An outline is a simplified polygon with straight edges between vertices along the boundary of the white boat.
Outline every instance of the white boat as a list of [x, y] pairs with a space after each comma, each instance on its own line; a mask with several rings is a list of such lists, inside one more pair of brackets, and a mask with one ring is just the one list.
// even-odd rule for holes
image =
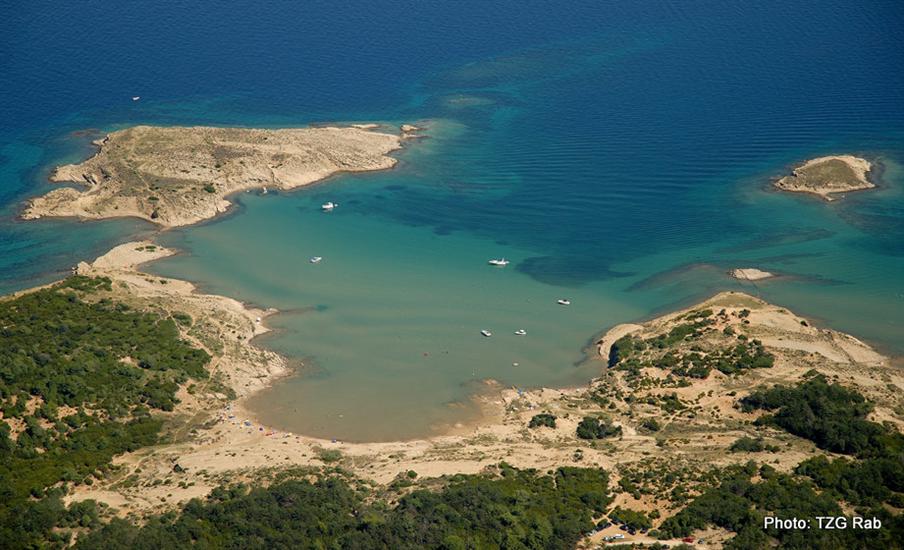
[[328, 202], [321, 205], [321, 209], [326, 212], [331, 211], [336, 207], [339, 205], [337, 204], [332, 202]]
[[507, 266], [510, 262], [507, 260], [503, 258], [499, 259], [492, 259], [487, 262], [491, 265], [502, 267], [503, 267]]
[[140, 96], [134, 96], [130, 99], [132, 99], [132, 101], [136, 101], [140, 100]]
[[319, 256], [315, 256], [309, 259], [310, 263], [315, 264], [319, 263], [322, 259], [323, 258]]
[[493, 333], [488, 330], [485, 329], [480, 331], [481, 334], [486, 337], [491, 337]]
[[521, 336], [522, 336], [527, 334], [526, 330], [522, 329], [519, 329], [515, 331], [514, 334]]
[[566, 306], [571, 304], [570, 300], [562, 298], [557, 300], [557, 303], [561, 305], [566, 305]]

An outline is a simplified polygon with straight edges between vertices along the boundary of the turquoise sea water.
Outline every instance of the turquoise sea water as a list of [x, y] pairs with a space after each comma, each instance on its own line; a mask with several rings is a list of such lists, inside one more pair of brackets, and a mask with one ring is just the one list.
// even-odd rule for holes
[[[247, 3], [227, 11], [204, 3], [112, 12], [98, 3], [76, 8], [7, 8], [0, 69], [12, 77], [0, 85], [0, 112], [8, 122], [0, 137], [0, 290], [12, 290], [51, 280], [76, 262], [153, 228], [138, 222], [15, 221], [18, 201], [42, 189], [50, 165], [90, 155], [90, 139], [102, 131], [134, 123], [288, 126], [330, 121], [424, 122], [428, 138], [410, 143], [391, 172], [342, 176], [295, 193], [241, 194], [231, 215], [158, 238], [185, 253], [153, 265], [154, 272], [194, 280], [207, 290], [282, 310], [264, 344], [304, 362], [298, 373], [257, 398], [254, 405], [264, 423], [309, 434], [360, 441], [429, 435], [476, 415], [468, 399], [490, 379], [518, 387], [582, 384], [601, 368], [581, 353], [595, 334], [617, 323], [643, 319], [726, 289], [746, 290], [864, 339], [895, 355], [904, 354], [904, 74], [900, 66], [902, 9], [897, 2], [825, 2], [805, 7], [659, 2], [635, 6], [577, 3], [568, 11], [533, 3], [439, 6], [393, 2], [376, 6], [315, 4], [261, 8]], [[767, 183], [802, 159], [841, 151], [867, 156], [881, 164], [882, 187], [832, 203], [772, 192]], [[727, 278], [727, 268], [751, 265], [782, 274], [779, 279], [754, 286]], [[513, 261], [506, 269], [490, 268], [485, 260], [503, 255]], [[103, 40], [75, 36], [77, 28], [93, 28]], [[327, 199], [341, 204], [333, 214], [318, 211]], [[568, 308], [554, 303], [561, 296], [573, 300]]]

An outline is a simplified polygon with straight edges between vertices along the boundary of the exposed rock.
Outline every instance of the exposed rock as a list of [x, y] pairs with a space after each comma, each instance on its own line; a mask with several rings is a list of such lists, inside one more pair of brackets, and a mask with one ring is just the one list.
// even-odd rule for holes
[[95, 143], [100, 149], [96, 155], [81, 163], [58, 167], [50, 179], [56, 182], [84, 182], [85, 190], [61, 188], [31, 200], [22, 216], [27, 220], [45, 216], [72, 216], [95, 219], [126, 216], [139, 217], [167, 227], [191, 224], [214, 216], [228, 208], [227, 196], [238, 191], [265, 186], [281, 189], [290, 189], [316, 182], [339, 172], [367, 171], [391, 168], [397, 161], [387, 154], [401, 147], [400, 136], [372, 131], [369, 127], [335, 127], [265, 130], [239, 128], [138, 126], [114, 132]]
[[865, 159], [849, 155], [840, 155], [815, 158], [808, 161], [794, 170], [791, 174], [776, 181], [773, 185], [784, 191], [816, 194], [829, 201], [834, 200], [833, 194], [874, 188], [875, 184], [868, 180], [868, 175], [872, 168], [871, 163]]

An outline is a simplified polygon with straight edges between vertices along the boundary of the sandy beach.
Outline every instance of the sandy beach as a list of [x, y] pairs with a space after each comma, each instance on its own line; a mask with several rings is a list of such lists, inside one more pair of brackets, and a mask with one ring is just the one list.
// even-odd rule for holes
[[[476, 473], [503, 460], [518, 467], [545, 470], [567, 464], [604, 467], [615, 479], [643, 461], [662, 460], [674, 468], [707, 468], [746, 460], [751, 457], [726, 452], [727, 447], [740, 436], [764, 437], [765, 433], [749, 425], [754, 416], [735, 409], [734, 402], [753, 388], [767, 384], [793, 382], [812, 368], [839, 378], [878, 404], [872, 419], [903, 425], [894, 411], [898, 398], [892, 388], [904, 388], [904, 376], [890, 367], [888, 359], [853, 337], [817, 326], [789, 311], [742, 293], [723, 292], [695, 306], [644, 323], [617, 325], [597, 341], [600, 376], [577, 388], [518, 391], [487, 381], [489, 391], [480, 398], [485, 414], [476, 425], [458, 427], [452, 435], [398, 442], [356, 443], [318, 439], [261, 426], [244, 400], [288, 373], [284, 358], [254, 345], [250, 339], [267, 331], [265, 320], [273, 311], [254, 310], [230, 298], [199, 293], [191, 283], [148, 275], [138, 270], [141, 264], [175, 252], [146, 241], [120, 245], [92, 263], [78, 265], [79, 275], [110, 277], [114, 282], [111, 297], [136, 307], [189, 313], [196, 321], [184, 337], [212, 353], [211, 378], [193, 392], [179, 391], [180, 405], [168, 417], [170, 443], [142, 449], [115, 458], [117, 473], [102, 484], [76, 486], [67, 500], [97, 499], [117, 508], [120, 514], [158, 512], [204, 495], [220, 484], [241, 481], [261, 482], [287, 468], [319, 468], [338, 465], [360, 477], [385, 485], [412, 470], [425, 478], [457, 473]], [[648, 338], [668, 332], [703, 310], [713, 317], [711, 339], [734, 331], [758, 340], [777, 358], [773, 368], [751, 370], [737, 377], [714, 372], [705, 379], [688, 379], [687, 386], [637, 388], [623, 371], [605, 369], [611, 345], [627, 334]], [[772, 430], [765, 437], [782, 445], [782, 452], [768, 455], [774, 466], [785, 471], [816, 451], [809, 442]], [[603, 414], [624, 430], [618, 439], [599, 443], [576, 438], [576, 426], [584, 415]], [[647, 497], [638, 500], [623, 492], [615, 502], [638, 510], [673, 509], [672, 504]], [[642, 402], [670, 392], [689, 408], [669, 413]], [[556, 428], [528, 429], [530, 418], [541, 411], [556, 415]], [[654, 433], [644, 429], [644, 421], [655, 417], [663, 429]], [[643, 374], [653, 380], [665, 380], [657, 368]]]

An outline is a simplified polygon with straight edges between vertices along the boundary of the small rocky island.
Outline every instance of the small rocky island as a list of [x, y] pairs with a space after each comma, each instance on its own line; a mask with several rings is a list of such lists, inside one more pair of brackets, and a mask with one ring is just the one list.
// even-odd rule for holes
[[400, 148], [403, 135], [374, 131], [375, 125], [348, 127], [319, 127], [284, 129], [250, 129], [246, 128], [137, 126], [113, 132], [95, 143], [99, 148], [97, 154], [82, 163], [59, 166], [50, 177], [53, 182], [72, 182], [83, 185], [84, 189], [63, 187], [31, 200], [22, 215], [26, 220], [47, 216], [71, 216], [95, 219], [129, 216], [142, 218], [165, 227], [187, 225], [216, 216], [230, 206], [226, 196], [239, 191], [256, 188], [291, 189], [315, 182], [340, 172], [369, 171], [391, 168], [397, 161], [387, 154]]
[[815, 194], [828, 201], [834, 200], [834, 194], [875, 188], [875, 185], [867, 177], [873, 167], [868, 160], [850, 155], [840, 155], [815, 158], [810, 160], [793, 170], [791, 174], [781, 178], [773, 184], [778, 188], [785, 191]]

